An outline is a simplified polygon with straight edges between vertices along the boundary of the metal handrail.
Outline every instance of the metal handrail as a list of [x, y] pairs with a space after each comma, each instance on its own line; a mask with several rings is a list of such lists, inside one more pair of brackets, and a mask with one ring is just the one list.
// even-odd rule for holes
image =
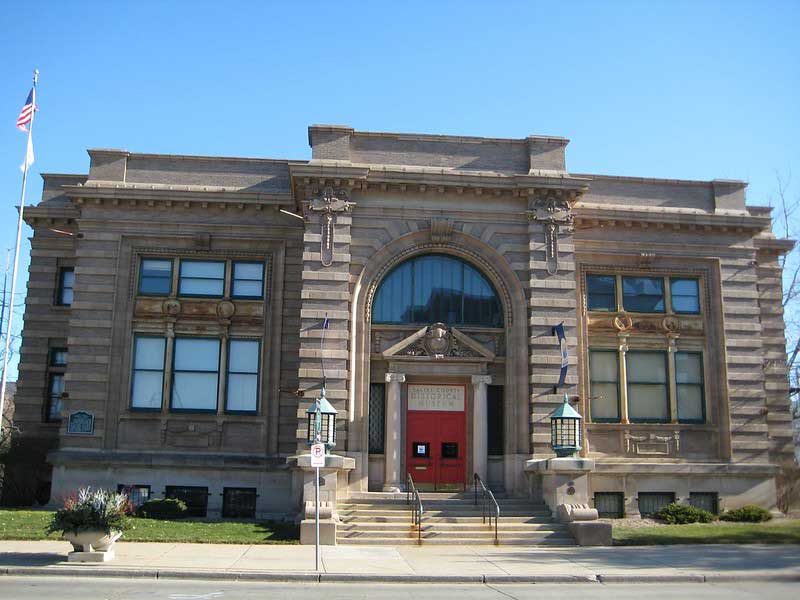
[[[492, 492], [484, 483], [478, 474], [474, 473], [473, 478], [474, 504], [477, 505], [478, 501], [478, 486], [480, 486], [482, 493], [483, 524], [485, 523], [488, 515], [490, 528], [492, 524], [492, 517], [494, 516], [494, 543], [499, 545], [498, 528], [500, 513], [500, 508]], [[494, 515], [487, 512], [487, 496], [494, 505]]]
[[406, 503], [410, 504], [413, 499], [414, 503], [412, 507], [412, 527], [417, 526], [418, 542], [421, 546], [422, 540], [421, 536], [422, 528], [422, 521], [424, 509], [419, 493], [415, 486], [410, 473], [407, 474], [406, 493]]

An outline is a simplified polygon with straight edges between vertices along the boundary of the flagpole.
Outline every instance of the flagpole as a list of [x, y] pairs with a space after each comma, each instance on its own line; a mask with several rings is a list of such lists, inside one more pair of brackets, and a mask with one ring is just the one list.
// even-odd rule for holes
[[0, 386], [0, 426], [1, 428], [6, 393], [8, 364], [12, 334], [14, 311], [14, 301], [16, 289], [19, 253], [21, 238], [28, 169], [28, 154], [32, 141], [32, 133], [36, 109], [36, 88], [38, 81], [39, 70], [34, 70], [32, 96], [31, 118], [28, 129], [28, 136], [25, 155], [20, 203], [12, 277], [11, 292], [9, 304], [9, 316], [5, 339], [5, 347], [3, 356], [2, 379]]

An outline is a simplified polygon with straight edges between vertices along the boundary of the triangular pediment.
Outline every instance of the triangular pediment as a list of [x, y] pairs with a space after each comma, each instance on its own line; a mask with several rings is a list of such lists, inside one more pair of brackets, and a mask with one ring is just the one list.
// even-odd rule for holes
[[493, 361], [496, 355], [482, 344], [454, 327], [449, 327], [441, 323], [435, 323], [422, 328], [385, 350], [382, 354], [385, 359], [395, 358], [466, 359], [471, 359], [485, 361]]

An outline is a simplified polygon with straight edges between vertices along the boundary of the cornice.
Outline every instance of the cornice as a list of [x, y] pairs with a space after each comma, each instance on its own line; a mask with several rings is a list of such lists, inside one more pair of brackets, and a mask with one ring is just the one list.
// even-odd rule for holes
[[65, 194], [78, 204], [88, 201], [98, 203], [109, 202], [113, 203], [132, 202], [166, 203], [168, 207], [173, 203], [187, 202], [192, 203], [214, 203], [221, 204], [232, 203], [283, 206], [292, 205], [294, 201], [291, 192], [269, 192], [249, 191], [240, 188], [211, 186], [176, 185], [110, 182], [95, 181], [82, 185], [62, 185]]
[[771, 218], [744, 214], [730, 214], [708, 213], [697, 210], [655, 207], [651, 208], [631, 207], [616, 205], [603, 206], [597, 205], [588, 206], [579, 201], [574, 208], [576, 228], [589, 228], [599, 226], [615, 226], [630, 227], [636, 225], [645, 228], [651, 226], [657, 229], [715, 230], [741, 232], [745, 230], [768, 231], [771, 226]]
[[753, 241], [755, 247], [759, 250], [771, 251], [782, 254], [790, 252], [794, 247], [797, 241], [790, 239], [783, 239], [763, 237], [756, 237]]

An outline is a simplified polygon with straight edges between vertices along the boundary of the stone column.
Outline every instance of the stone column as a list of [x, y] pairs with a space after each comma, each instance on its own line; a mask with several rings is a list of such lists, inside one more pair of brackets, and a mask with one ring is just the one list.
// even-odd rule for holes
[[404, 480], [401, 473], [401, 454], [403, 450], [401, 432], [402, 422], [401, 399], [401, 385], [405, 380], [405, 373], [386, 373], [385, 380], [387, 384], [386, 397], [386, 409], [385, 445], [384, 454], [385, 470], [384, 491], [398, 492], [403, 489]]
[[488, 417], [487, 394], [487, 385], [491, 383], [491, 377], [487, 375], [474, 375], [471, 379], [473, 386], [473, 469], [486, 483], [488, 472]]

